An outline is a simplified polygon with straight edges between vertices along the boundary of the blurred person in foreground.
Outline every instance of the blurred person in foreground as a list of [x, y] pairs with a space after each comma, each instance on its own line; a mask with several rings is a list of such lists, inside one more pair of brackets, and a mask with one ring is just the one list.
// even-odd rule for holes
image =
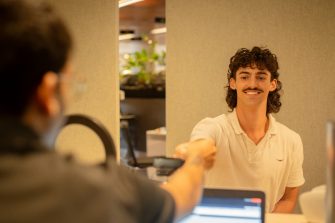
[[0, 222], [95, 222], [124, 222], [172, 222], [188, 214], [201, 198], [205, 171], [212, 166], [216, 150], [212, 141], [197, 141], [188, 145], [192, 152], [187, 153], [184, 165], [171, 176], [168, 181], [160, 186], [117, 165], [114, 160], [108, 160], [105, 168], [81, 165], [56, 153], [50, 143], [59, 129], [68, 103], [71, 79], [73, 74], [71, 61], [72, 39], [67, 27], [63, 21], [48, 4], [34, 4], [20, 0], [0, 0], [0, 72], [1, 76], [0, 99]]

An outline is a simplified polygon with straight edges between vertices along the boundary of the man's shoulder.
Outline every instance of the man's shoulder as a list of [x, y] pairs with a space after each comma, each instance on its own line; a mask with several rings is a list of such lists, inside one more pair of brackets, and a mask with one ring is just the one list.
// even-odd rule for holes
[[231, 121], [229, 117], [229, 114], [223, 114], [213, 117], [207, 117], [201, 120], [196, 126], [196, 128], [207, 129], [207, 130], [210, 129], [220, 131], [229, 129], [229, 126], [231, 126]]
[[[106, 169], [98, 165], [86, 164], [79, 162], [73, 155], [65, 155], [52, 151], [41, 151], [26, 155], [24, 157], [16, 155], [8, 156], [9, 158], [3, 157], [2, 162], [3, 165], [11, 166], [15, 166], [15, 171], [22, 176], [22, 181], [28, 181], [31, 179], [24, 179], [24, 175], [33, 174], [36, 180], [36, 184], [39, 182], [44, 182], [43, 185], [55, 189], [60, 188], [64, 192], [68, 192], [77, 188], [82, 188], [82, 190], [88, 189], [96, 190], [97, 188], [104, 189], [109, 182], [113, 181], [106, 175], [125, 175], [120, 173], [118, 165], [115, 161], [109, 163], [110, 167]], [[64, 185], [68, 185], [67, 189], [64, 191]]]
[[202, 119], [196, 124], [194, 128], [197, 129], [204, 129], [211, 128], [215, 127], [215, 128], [221, 125], [223, 124], [221, 123], [225, 123], [226, 117], [227, 116], [223, 114], [215, 117], [206, 117]]
[[[114, 160], [109, 162], [106, 168], [97, 166], [93, 166], [79, 163], [74, 159], [54, 153], [45, 152], [32, 154], [24, 157], [24, 161], [21, 157], [0, 157], [1, 164], [0, 169], [8, 169], [12, 165], [13, 167], [8, 174], [14, 175], [5, 182], [12, 185], [15, 180], [16, 184], [10, 189], [13, 191], [27, 191], [33, 188], [40, 191], [38, 197], [51, 201], [49, 206], [45, 206], [46, 209], [58, 210], [56, 212], [66, 212], [66, 207], [72, 207], [76, 206], [78, 209], [72, 211], [72, 216], [51, 216], [56, 219], [61, 218], [77, 218], [79, 222], [86, 222], [85, 219], [95, 219], [92, 221], [106, 222], [101, 220], [114, 216], [118, 219], [128, 218], [121, 222], [132, 222], [139, 216], [132, 216], [127, 207], [132, 207], [131, 210], [138, 209], [137, 213], [141, 213], [141, 190], [137, 189], [142, 187], [143, 183], [127, 174], [130, 171], [122, 170]], [[32, 203], [36, 202], [36, 198], [32, 196], [28, 198]], [[158, 197], [156, 200], [162, 201], [162, 197]], [[149, 191], [154, 191], [151, 187]], [[89, 203], [85, 202], [89, 199]]]
[[226, 114], [222, 114], [220, 115], [219, 115], [215, 117], [212, 118], [213, 120], [220, 123], [224, 123], [228, 121], [228, 116], [230, 115]]
[[104, 175], [96, 168], [91, 167], [79, 164], [70, 158], [59, 155], [53, 152], [36, 152], [24, 156], [10, 155], [0, 157], [1, 164], [0, 169], [7, 172], [8, 175], [13, 177], [7, 179], [7, 183], [11, 183], [11, 180], [15, 180], [17, 183], [14, 190], [28, 190], [27, 185], [31, 185], [32, 188], [43, 188], [45, 189], [40, 191], [52, 191], [55, 193], [46, 193], [40, 192], [46, 197], [50, 197], [51, 200], [56, 195], [61, 195], [70, 202], [76, 199], [83, 198], [89, 193], [93, 193], [107, 191], [105, 185], [108, 178]]
[[202, 120], [202, 121], [210, 123], [223, 124], [227, 123], [228, 121], [228, 115], [226, 114], [222, 114], [214, 117], [207, 117]]
[[[35, 164], [38, 165], [41, 169], [39, 172], [40, 177], [51, 177], [55, 178], [54, 185], [58, 185], [65, 182], [70, 183], [73, 185], [81, 185], [79, 186], [89, 185], [93, 187], [103, 184], [107, 179], [101, 168], [91, 165], [81, 163], [76, 160], [74, 156], [70, 155], [63, 155], [56, 153], [35, 154], [36, 158], [32, 158]], [[43, 165], [45, 168], [42, 170]]]
[[300, 140], [301, 140], [301, 138], [299, 134], [295, 131], [290, 128], [284, 124], [280, 123], [281, 122], [276, 121], [276, 125], [277, 133], [282, 136], [288, 139], [295, 140], [293, 141]]
[[152, 199], [157, 198], [163, 199], [162, 194], [159, 198], [156, 193], [162, 193], [160, 188], [148, 180], [131, 172], [128, 168], [118, 165], [114, 159], [108, 159], [105, 165], [92, 165], [80, 163], [76, 159], [62, 156], [64, 155], [54, 154], [44, 155], [44, 157], [39, 157], [40, 167], [44, 166], [44, 170], [34, 175], [48, 184], [44, 185], [54, 191], [58, 191], [58, 193], [68, 197], [69, 202], [84, 199], [89, 194], [93, 195], [92, 200], [97, 203], [103, 205], [108, 203], [112, 200], [121, 200], [126, 197], [129, 201], [140, 202], [142, 195], [148, 196], [152, 194]]

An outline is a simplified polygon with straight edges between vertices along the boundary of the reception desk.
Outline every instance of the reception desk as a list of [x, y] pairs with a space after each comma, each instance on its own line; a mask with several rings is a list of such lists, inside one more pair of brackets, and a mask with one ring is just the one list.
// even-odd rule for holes
[[303, 215], [299, 214], [276, 214], [268, 213], [270, 214], [266, 214], [265, 221], [267, 223], [308, 223], [306, 219]]

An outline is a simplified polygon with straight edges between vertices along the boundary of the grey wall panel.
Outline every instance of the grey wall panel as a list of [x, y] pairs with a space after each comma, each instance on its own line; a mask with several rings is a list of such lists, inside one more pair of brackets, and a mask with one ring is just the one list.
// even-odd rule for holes
[[[74, 100], [67, 113], [81, 113], [92, 116], [104, 123], [114, 138], [119, 149], [119, 95], [118, 72], [118, 0], [49, 0], [63, 16], [71, 29], [75, 42], [75, 47], [73, 56], [77, 77], [86, 81], [86, 91], [79, 97]], [[70, 130], [65, 129], [60, 136], [58, 146], [61, 152], [73, 152], [78, 155], [79, 159], [85, 162], [97, 162], [104, 159], [103, 149], [101, 144], [92, 132], [85, 130], [80, 127]]]

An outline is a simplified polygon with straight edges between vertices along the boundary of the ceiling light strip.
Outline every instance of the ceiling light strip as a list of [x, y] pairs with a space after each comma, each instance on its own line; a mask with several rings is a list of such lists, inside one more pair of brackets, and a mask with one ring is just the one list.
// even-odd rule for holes
[[144, 0], [119, 0], [119, 8], [124, 7], [128, 5], [143, 1]]
[[121, 34], [123, 35], [119, 35], [119, 41], [132, 39], [133, 38], [135, 37], [135, 34]]
[[165, 27], [161, 27], [163, 28], [158, 28], [151, 30], [151, 34], [162, 34], [167, 32], [167, 28]]

